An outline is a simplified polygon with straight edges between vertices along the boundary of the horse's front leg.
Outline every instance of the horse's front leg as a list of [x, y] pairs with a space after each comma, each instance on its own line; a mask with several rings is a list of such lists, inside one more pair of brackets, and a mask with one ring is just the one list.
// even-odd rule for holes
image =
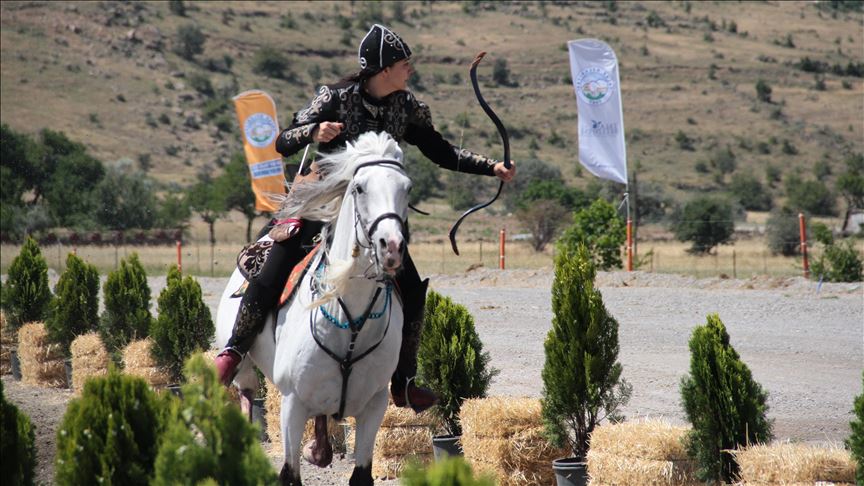
[[362, 413], [356, 416], [355, 453], [355, 467], [349, 482], [349, 486], [368, 486], [374, 483], [371, 470], [371, 466], [376, 436], [384, 417], [388, 402], [388, 393], [386, 387], [373, 396]]
[[293, 393], [282, 397], [281, 412], [281, 420], [284, 454], [284, 464], [280, 474], [280, 481], [283, 486], [302, 486], [300, 474], [300, 463], [301, 443], [308, 414], [306, 409]]

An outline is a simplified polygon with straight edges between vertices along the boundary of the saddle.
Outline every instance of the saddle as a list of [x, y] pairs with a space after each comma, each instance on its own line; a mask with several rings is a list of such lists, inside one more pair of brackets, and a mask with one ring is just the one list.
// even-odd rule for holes
[[[274, 242], [269, 240], [254, 243], [243, 248], [237, 258], [237, 267], [245, 279], [244, 283], [232, 294], [231, 298], [242, 297], [248, 287], [250, 279], [257, 276], [268, 256]], [[291, 300], [298, 286], [321, 247], [319, 242], [292, 270], [279, 299], [277, 309], [282, 307]]]

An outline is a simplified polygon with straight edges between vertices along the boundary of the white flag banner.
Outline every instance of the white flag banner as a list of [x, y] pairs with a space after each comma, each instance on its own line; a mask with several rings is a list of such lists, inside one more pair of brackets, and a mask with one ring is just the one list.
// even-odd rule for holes
[[568, 42], [572, 78], [577, 98], [578, 120], [579, 161], [588, 171], [599, 177], [627, 184], [627, 169], [620, 82], [617, 57], [611, 48], [603, 42], [593, 39], [582, 39]]

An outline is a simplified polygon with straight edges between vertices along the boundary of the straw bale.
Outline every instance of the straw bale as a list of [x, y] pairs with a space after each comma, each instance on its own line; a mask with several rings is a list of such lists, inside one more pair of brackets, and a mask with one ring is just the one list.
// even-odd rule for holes
[[[432, 453], [418, 454], [411, 454], [409, 455], [388, 457], [378, 454], [377, 451], [373, 454], [372, 469], [372, 476], [379, 479], [395, 479], [399, 477], [404, 469], [411, 463], [415, 462], [421, 465], [426, 465], [432, 462], [433, 458]], [[430, 442], [430, 451], [431, 449], [431, 440]]]
[[110, 357], [98, 334], [94, 332], [78, 336], [71, 344], [70, 348], [72, 356], [72, 382], [73, 388], [76, 392], [80, 392], [83, 388], [85, 381], [90, 378], [107, 375], [109, 365], [110, 361]]
[[463, 430], [463, 436], [468, 435], [480, 438], [506, 438], [537, 426], [542, 423], [540, 400], [531, 398], [499, 397], [490, 397], [482, 399], [470, 399], [463, 402], [460, 414], [460, 419]]
[[592, 478], [592, 484], [617, 485], [643, 484], [660, 485], [691, 485], [702, 484], [695, 477], [695, 463], [689, 460], [653, 460], [621, 455], [614, 453], [597, 451], [592, 448], [588, 451], [588, 473]]
[[49, 342], [47, 332], [43, 323], [39, 322], [32, 322], [26, 324], [19, 329], [19, 358], [22, 376], [22, 382], [26, 384], [57, 387], [63, 387], [67, 386], [63, 351], [60, 345]]
[[15, 347], [17, 340], [14, 331], [9, 326], [4, 312], [0, 310], [0, 375], [11, 374], [11, 349]]
[[821, 446], [787, 443], [775, 443], [767, 445], [755, 445], [745, 449], [732, 451], [740, 467], [740, 477], [742, 482], [748, 485], [761, 485], [824, 482], [854, 483], [856, 467], [850, 452], [835, 444]]
[[151, 349], [154, 343], [149, 337], [141, 340], [133, 341], [124, 349], [123, 354], [124, 370], [127, 374], [141, 377], [153, 387], [160, 387], [168, 385], [171, 381], [171, 377], [167, 371], [159, 367], [151, 355]]
[[[281, 401], [282, 397], [281, 393], [275, 385], [266, 379], [265, 416], [267, 427], [267, 434], [273, 451], [281, 455], [283, 451], [281, 423]], [[331, 445], [336, 453], [345, 452], [346, 446], [346, 439], [344, 428], [340, 422], [328, 418], [328, 433]], [[314, 434], [314, 418], [307, 420], [304, 430], [302, 442], [304, 444], [313, 438]]]
[[683, 440], [690, 428], [682, 426], [675, 426], [662, 419], [654, 418], [645, 418], [614, 424], [604, 425], [596, 427], [591, 436], [591, 450], [621, 457], [631, 457], [643, 460], [658, 461], [688, 460]]
[[380, 428], [377, 434], [375, 446], [376, 453], [381, 456], [389, 458], [417, 454], [427, 454], [432, 452], [432, 430], [427, 427], [385, 427]]
[[551, 446], [545, 438], [543, 427], [536, 424], [534, 428], [524, 430], [508, 438], [486, 438], [463, 434], [461, 439], [465, 458], [474, 465], [487, 472], [492, 473], [500, 484], [524, 485], [529, 484], [548, 484], [554, 480], [554, 473], [550, 465], [554, 459], [567, 456], [569, 451]]
[[415, 413], [411, 408], [399, 408], [391, 403], [387, 407], [381, 427], [405, 427], [409, 426], [420, 427], [435, 427], [440, 425], [440, 421], [434, 413], [430, 409], [419, 414]]

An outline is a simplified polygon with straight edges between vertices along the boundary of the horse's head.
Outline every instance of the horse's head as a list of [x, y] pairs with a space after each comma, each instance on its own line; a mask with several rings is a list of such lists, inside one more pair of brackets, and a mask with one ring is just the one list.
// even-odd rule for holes
[[371, 251], [378, 270], [392, 276], [401, 268], [408, 237], [406, 223], [408, 204], [408, 195], [411, 188], [411, 182], [400, 160], [371, 156], [367, 156], [356, 165], [354, 176], [348, 190], [354, 201], [355, 215], [355, 230], [358, 245], [364, 246]]

